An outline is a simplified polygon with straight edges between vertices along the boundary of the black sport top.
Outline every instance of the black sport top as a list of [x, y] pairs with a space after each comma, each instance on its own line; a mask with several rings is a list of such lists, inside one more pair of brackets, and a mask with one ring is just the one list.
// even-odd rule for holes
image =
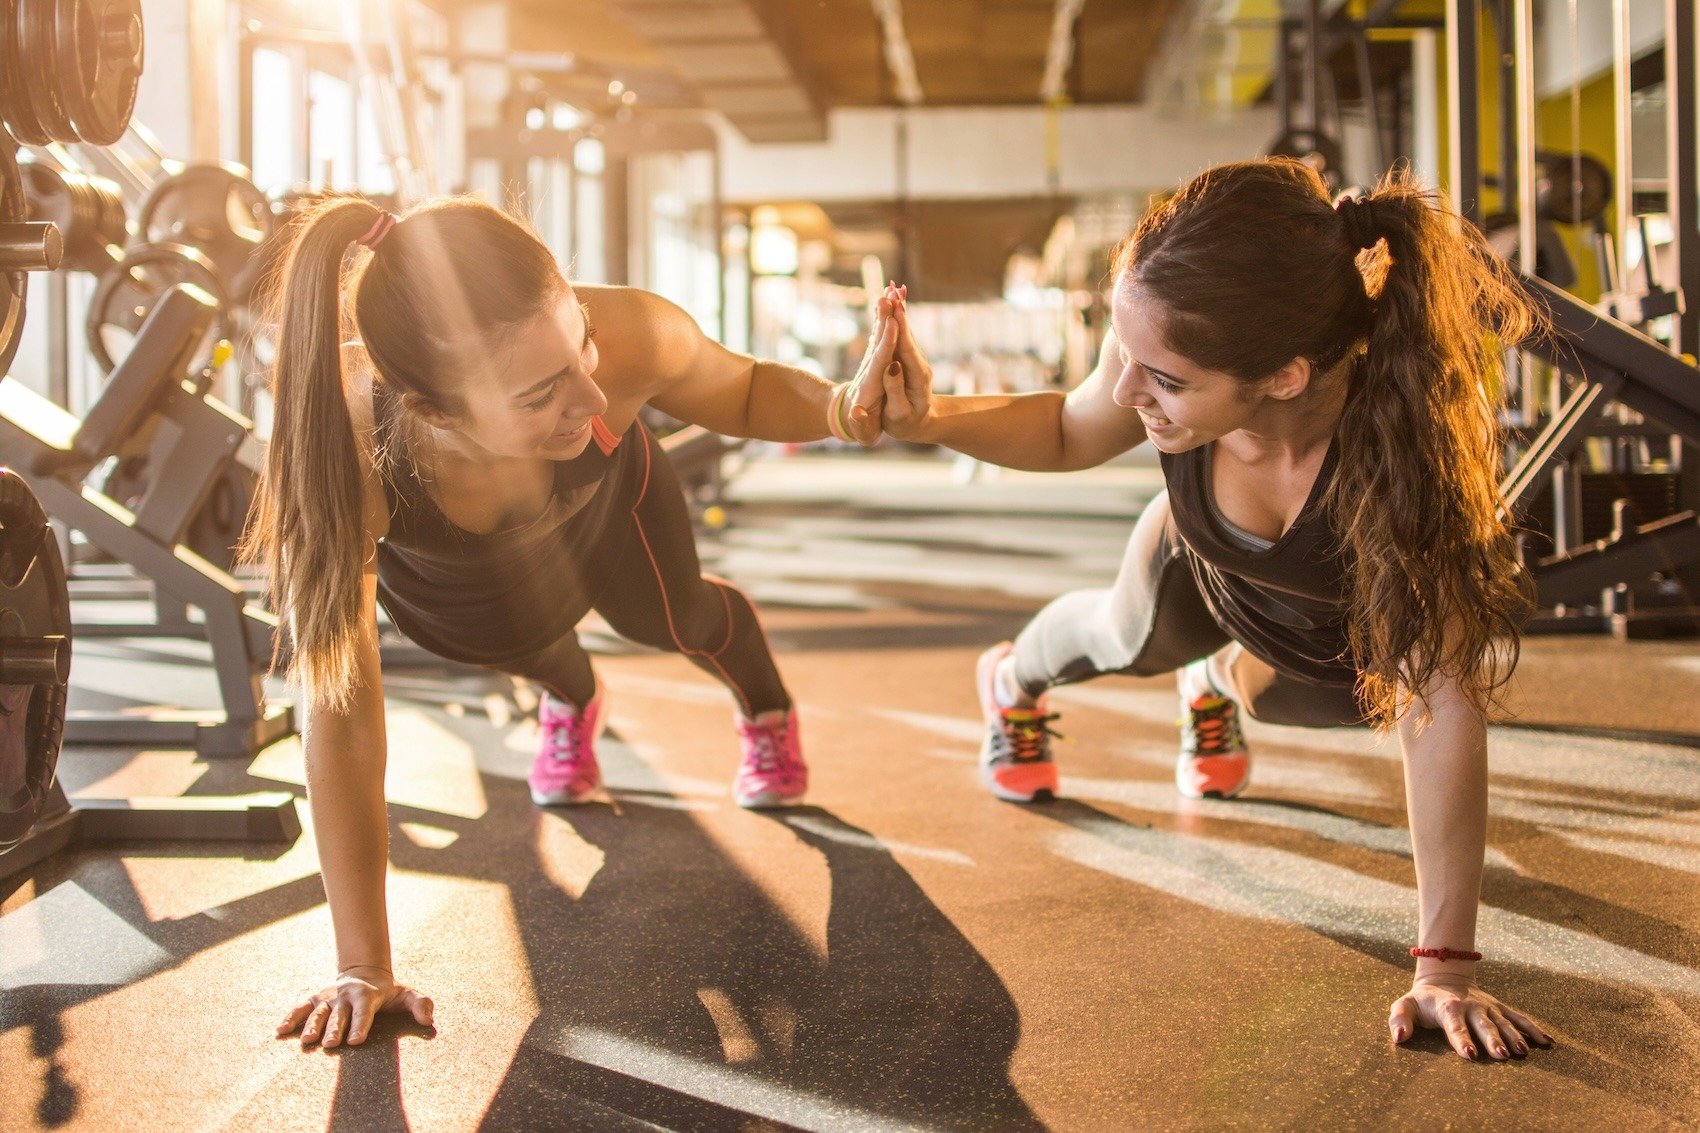
[[1345, 631], [1344, 564], [1336, 535], [1318, 513], [1318, 503], [1333, 474], [1339, 453], [1332, 442], [1298, 519], [1266, 551], [1251, 550], [1223, 527], [1212, 499], [1210, 473], [1212, 444], [1177, 454], [1159, 453], [1176, 530], [1185, 546], [1198, 589], [1219, 625], [1246, 649], [1285, 675], [1318, 684], [1352, 686], [1358, 671], [1351, 660]]
[[540, 516], [526, 525], [481, 535], [454, 526], [432, 500], [400, 442], [390, 395], [374, 383], [374, 420], [385, 451], [393, 455], [381, 465], [390, 519], [389, 531], [377, 548], [378, 597], [394, 624], [413, 641], [436, 654], [473, 665], [498, 666], [525, 658], [555, 643], [573, 629], [578, 612], [591, 606], [631, 533], [631, 524], [611, 521], [629, 511], [644, 489], [646, 442], [639, 422], [617, 438], [598, 417], [592, 420], [593, 443], [579, 456], [555, 463], [554, 491]]

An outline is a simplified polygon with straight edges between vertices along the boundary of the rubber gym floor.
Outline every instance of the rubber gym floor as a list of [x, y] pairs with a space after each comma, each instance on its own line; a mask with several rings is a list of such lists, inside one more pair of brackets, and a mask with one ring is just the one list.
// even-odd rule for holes
[[[611, 699], [605, 803], [544, 813], [531, 806], [522, 780], [536, 741], [523, 690], [477, 673], [390, 672], [391, 924], [398, 972], [437, 1000], [437, 1033], [389, 1019], [362, 1048], [324, 1053], [272, 1035], [287, 1005], [325, 982], [335, 963], [310, 832], [289, 848], [154, 846], [93, 848], [50, 860], [0, 902], [0, 1128], [131, 1130], [783, 1129], [1656, 1129], [1700, 1127], [1700, 646], [1540, 636], [1527, 642], [1507, 721], [1492, 729], [1490, 841], [1478, 943], [1485, 986], [1545, 1022], [1558, 1044], [1517, 1064], [1466, 1064], [1429, 1031], [1404, 1048], [1390, 1046], [1384, 1015], [1407, 981], [1415, 895], [1396, 744], [1359, 730], [1305, 731], [1253, 725], [1254, 786], [1237, 802], [1184, 802], [1171, 788], [1175, 705], [1170, 681], [1110, 678], [1055, 693], [1065, 798], [1029, 808], [997, 803], [976, 785], [973, 658], [1058, 592], [1107, 580], [1157, 472], [1139, 463], [1057, 478], [1006, 473], [963, 484], [944, 461], [808, 455], [756, 461], [734, 482], [729, 527], [704, 541], [705, 558], [756, 596], [798, 703], [813, 775], [811, 806], [773, 815], [741, 812], [728, 795], [736, 754], [727, 695], [682, 659], [631, 650], [587, 625]], [[290, 739], [241, 767], [170, 752], [66, 750], [61, 775], [74, 794], [303, 790], [299, 742]], [[94, 641], [79, 648], [74, 682], [85, 703], [210, 696], [193, 649]]]

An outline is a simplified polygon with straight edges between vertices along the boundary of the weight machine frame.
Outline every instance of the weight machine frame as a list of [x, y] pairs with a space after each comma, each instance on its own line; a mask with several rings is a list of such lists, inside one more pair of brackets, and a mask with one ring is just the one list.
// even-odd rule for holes
[[[15, 381], [0, 381], [0, 457], [26, 478], [50, 514], [151, 579], [164, 610], [166, 597], [202, 611], [204, 623], [172, 619], [153, 625], [81, 627], [102, 636], [201, 638], [211, 645], [223, 712], [159, 710], [142, 714], [73, 712], [67, 717], [66, 740], [71, 743], [192, 747], [203, 757], [251, 758], [258, 750], [295, 730], [291, 706], [267, 705], [261, 684], [278, 628], [275, 616], [248, 602], [243, 585], [178, 542], [217, 474], [232, 458], [248, 434], [248, 423], [216, 400], [197, 393], [182, 380], [191, 356], [212, 324], [214, 300], [185, 284], [164, 292], [102, 396], [82, 422]], [[82, 481], [94, 466], [151, 426], [168, 451], [135, 513]]]
[[[1693, 0], [1666, 0], [1664, 53], [1669, 151], [1669, 211], [1675, 245], [1677, 310], [1670, 349], [1533, 276], [1535, 201], [1534, 163], [1533, 0], [1447, 0], [1446, 21], [1449, 103], [1449, 193], [1461, 216], [1482, 225], [1480, 28], [1485, 5], [1493, 6], [1510, 59], [1499, 71], [1508, 111], [1499, 143], [1508, 166], [1500, 183], [1516, 193], [1524, 287], [1547, 309], [1557, 335], [1525, 349], [1580, 381], [1555, 401], [1545, 425], [1501, 484], [1506, 509], [1515, 519], [1550, 477], [1555, 509], [1554, 554], [1527, 564], [1539, 586], [1541, 603], [1559, 616], [1539, 620], [1530, 628], [1582, 630], [1597, 628], [1574, 616], [1576, 606], [1598, 605], [1601, 622], [1619, 636], [1637, 636], [1655, 628], [1700, 628], [1700, 606], [1634, 610], [1635, 589], [1657, 572], [1691, 571], [1700, 558], [1700, 533], [1693, 509], [1700, 487], [1700, 372], [1678, 354], [1700, 348], [1700, 128], [1695, 107], [1696, 16]], [[1652, 523], [1641, 524], [1622, 500], [1618, 501], [1610, 536], [1581, 545], [1576, 459], [1612, 401], [1626, 406], [1668, 429], [1682, 459], [1680, 489], [1688, 510]], [[1614, 72], [1627, 67], [1626, 0], [1615, 0]], [[1616, 190], [1620, 224], [1628, 204], [1629, 170], [1623, 167], [1625, 147], [1619, 142]], [[1620, 101], [1627, 95], [1622, 75], [1615, 84]]]

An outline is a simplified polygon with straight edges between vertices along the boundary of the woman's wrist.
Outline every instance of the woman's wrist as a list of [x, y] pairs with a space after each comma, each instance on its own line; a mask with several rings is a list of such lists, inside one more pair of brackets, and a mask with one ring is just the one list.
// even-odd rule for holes
[[1476, 961], [1465, 959], [1441, 959], [1430, 957], [1417, 957], [1415, 966], [1414, 980], [1474, 980], [1477, 965]]
[[854, 383], [846, 382], [834, 386], [827, 400], [824, 411], [824, 418], [829, 436], [840, 441], [850, 441], [854, 439], [844, 427], [842, 413], [842, 403]]
[[341, 965], [337, 973], [338, 978], [365, 973], [377, 973], [393, 979], [393, 973], [388, 964], [378, 963], [355, 963]]

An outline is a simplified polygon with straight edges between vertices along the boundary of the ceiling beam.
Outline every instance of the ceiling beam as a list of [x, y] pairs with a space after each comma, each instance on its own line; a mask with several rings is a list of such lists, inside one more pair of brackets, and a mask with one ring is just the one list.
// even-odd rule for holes
[[1041, 101], [1048, 103], [1062, 101], [1066, 94], [1066, 83], [1073, 61], [1075, 36], [1074, 28], [1086, 0], [1056, 0], [1056, 4], [1046, 58], [1046, 67], [1040, 90]]
[[903, 24], [901, 0], [870, 0], [881, 25], [885, 63], [894, 83], [897, 101], [905, 105], [919, 105], [924, 97], [918, 78], [912, 50]]

